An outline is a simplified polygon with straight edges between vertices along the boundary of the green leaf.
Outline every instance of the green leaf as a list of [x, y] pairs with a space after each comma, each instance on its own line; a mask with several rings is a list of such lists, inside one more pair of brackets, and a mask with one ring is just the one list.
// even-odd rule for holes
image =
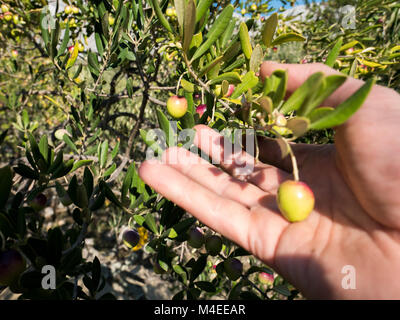
[[69, 184], [67, 192], [74, 204], [81, 208], [87, 207], [88, 205], [88, 198], [87, 191], [84, 185], [80, 184], [78, 184], [78, 181], [76, 175], [74, 175]]
[[178, 22], [179, 24], [180, 33], [181, 37], [183, 35], [183, 31], [185, 18], [185, 14], [186, 0], [174, 0], [174, 5], [176, 10]]
[[223, 82], [225, 80], [231, 84], [237, 84], [241, 82], [241, 80], [240, 75], [236, 72], [228, 72], [223, 74], [209, 81], [210, 85], [218, 84]]
[[100, 153], [100, 160], [99, 158], [100, 164], [100, 168], [104, 168], [106, 164], [108, 157], [108, 140], [106, 140], [101, 144]]
[[121, 202], [119, 201], [111, 189], [107, 184], [105, 181], [101, 180], [99, 184], [100, 189], [104, 192], [104, 194], [110, 201], [116, 205], [121, 208], [122, 206]]
[[228, 5], [221, 13], [215, 21], [213, 25], [209, 31], [206, 36], [207, 40], [197, 49], [194, 55], [191, 60], [192, 61], [196, 60], [204, 54], [219, 37], [226, 29], [228, 25], [232, 18], [234, 8], [232, 5]]
[[48, 156], [49, 150], [47, 136], [45, 135], [43, 135], [38, 144], [39, 150], [45, 161], [48, 162]]
[[51, 59], [54, 59], [57, 53], [57, 46], [60, 35], [60, 24], [58, 20], [56, 20], [56, 28], [52, 29], [51, 34], [50, 53], [50, 55], [49, 53]]
[[283, 43], [296, 41], [300, 41], [302, 42], [306, 40], [302, 35], [295, 33], [286, 33], [288, 34], [284, 34], [278, 37], [273, 41], [271, 45], [274, 46], [279, 45]]
[[95, 35], [95, 41], [97, 49], [99, 56], [101, 56], [102, 57], [104, 53], [104, 48], [100, 34], [96, 32]]
[[273, 105], [274, 107], [278, 106], [280, 102], [284, 99], [286, 92], [288, 77], [288, 75], [287, 70], [275, 70], [272, 75], [276, 80], [276, 86], [274, 89], [274, 93], [272, 99]]
[[194, 89], [194, 84], [193, 84], [190, 82], [184, 79], [182, 79], [181, 82], [181, 86], [188, 92], [193, 93], [195, 88]]
[[63, 140], [75, 153], [79, 153], [75, 145], [68, 135], [66, 134], [63, 135]]
[[192, 113], [188, 111], [180, 120], [182, 125], [183, 130], [184, 129], [190, 129], [194, 127], [195, 126], [195, 122], [194, 117]]
[[202, 254], [197, 260], [192, 267], [192, 269], [190, 275], [190, 281], [193, 282], [203, 271], [206, 266], [207, 262], [207, 256], [206, 254]]
[[29, 167], [21, 163], [17, 165], [19, 166], [13, 168], [14, 171], [25, 178], [38, 180], [39, 178], [39, 173], [33, 170]]
[[177, 237], [188, 230], [196, 221], [196, 219], [194, 218], [189, 218], [182, 221], [181, 221], [173, 226], [170, 231], [168, 237], [172, 239]]
[[278, 293], [285, 296], [290, 296], [290, 292], [286, 285], [278, 285], [273, 287], [273, 290]]
[[[220, 56], [218, 57], [209, 63], [204, 67], [203, 67], [198, 76], [201, 77], [205, 74], [209, 72], [211, 70], [219, 63], [223, 60], [224, 57], [222, 56]], [[209, 78], [211, 79], [210, 76]]]
[[193, 49], [192, 48], [196, 47], [198, 48], [201, 44], [203, 40], [202, 33], [200, 32], [196, 34], [192, 37], [192, 39], [189, 49]]
[[186, 283], [187, 281], [187, 274], [185, 270], [179, 265], [174, 265], [172, 266], [174, 271], [181, 277], [183, 283]]
[[0, 209], [4, 208], [10, 194], [12, 186], [12, 182], [13, 174], [10, 166], [6, 166], [0, 169]]
[[69, 23], [66, 23], [66, 27], [63, 40], [58, 51], [57, 57], [61, 56], [65, 51], [67, 48], [68, 43], [70, 38], [69, 35]]
[[275, 33], [278, 23], [278, 17], [277, 13], [274, 13], [265, 21], [264, 26], [262, 32], [262, 41], [267, 48], [271, 46], [273, 37]]
[[166, 137], [166, 142], [169, 147], [174, 146], [175, 144], [175, 133], [169, 121], [162, 111], [159, 109], [157, 109], [157, 117], [160, 127], [164, 132]]
[[111, 167], [110, 167], [104, 172], [103, 177], [107, 177], [111, 175], [116, 169], [117, 167], [116, 163], [113, 163]]
[[154, 234], [158, 234], [158, 231], [156, 223], [154, 217], [152, 213], [148, 213], [145, 217], [145, 222], [147, 226]]
[[259, 69], [264, 57], [264, 53], [263, 50], [260, 45], [257, 45], [254, 50], [251, 56], [249, 65], [250, 67], [250, 71], [258, 72]]
[[315, 91], [315, 89], [319, 84], [322, 80], [324, 76], [322, 72], [318, 72], [313, 74], [297, 89], [295, 91], [283, 105], [280, 110], [281, 113], [286, 114], [292, 111], [298, 110], [302, 105], [307, 96]]
[[194, 282], [194, 286], [195, 285], [200, 289], [207, 292], [211, 293], [216, 292], [216, 288], [211, 282], [203, 281], [197, 281], [199, 282]]
[[88, 54], [88, 64], [90, 68], [91, 72], [97, 76], [99, 75], [100, 71], [100, 66], [98, 61], [97, 54], [91, 51], [89, 51]]
[[204, 15], [210, 7], [213, 1], [211, 0], [202, 0], [198, 1], [198, 4], [196, 12], [196, 23], [199, 22]]
[[240, 25], [239, 31], [239, 35], [243, 53], [248, 61], [251, 57], [252, 53], [252, 48], [249, 35], [248, 30], [246, 23], [242, 22]]
[[[140, 129], [139, 131], [141, 137], [148, 147], [149, 147], [153, 150], [159, 155], [163, 153], [163, 149], [160, 144], [160, 141], [156, 141], [154, 138], [156, 137], [149, 137], [149, 132], [143, 129]], [[150, 133], [154, 133], [154, 131], [150, 131]]]
[[90, 165], [93, 161], [94, 160], [90, 160], [84, 159], [85, 160], [80, 160], [75, 162], [70, 172], [72, 172], [84, 166]]
[[336, 60], [340, 52], [343, 41], [343, 38], [339, 38], [339, 39], [334, 46], [327, 57], [325, 64], [330, 67], [333, 67]]
[[261, 108], [268, 114], [272, 114], [273, 108], [273, 104], [272, 99], [268, 96], [262, 96], [258, 101], [260, 105]]
[[245, 92], [247, 92], [247, 90], [252, 88], [257, 85], [257, 84], [259, 80], [257, 76], [256, 77], [254, 71], [249, 71], [243, 78], [241, 83], [236, 87], [231, 97], [231, 99], [235, 99]]
[[230, 22], [226, 29], [222, 35], [220, 39], [220, 47], [223, 48], [227, 45], [229, 40], [231, 39], [233, 32], [235, 28], [236, 23], [236, 19], [233, 18]]
[[318, 120], [314, 122], [310, 125], [310, 129], [314, 129], [319, 130], [334, 127], [342, 124], [346, 121], [361, 107], [375, 83], [375, 79], [370, 79], [348, 99], [335, 108], [335, 110], [329, 113], [323, 117]]
[[302, 117], [294, 117], [296, 118], [292, 118], [287, 121], [287, 128], [290, 129], [295, 137], [299, 137], [306, 133], [310, 124], [310, 120], [308, 118]]
[[[315, 92], [318, 94], [313, 95], [312, 99], [308, 102], [306, 113], [301, 113], [308, 116], [308, 115], [313, 109], [317, 107], [321, 104], [336, 90], [346, 81], [347, 77], [343, 75], [331, 75], [324, 78], [321, 85], [319, 91], [317, 87], [315, 87]], [[303, 105], [302, 108], [303, 110]]]
[[334, 110], [334, 108], [330, 107], [320, 107], [311, 111], [307, 116], [311, 123], [315, 122], [323, 117]]
[[195, 30], [196, 21], [196, 6], [194, 2], [194, 0], [189, 0], [186, 6], [184, 22], [184, 34], [183, 49], [186, 53], [188, 51], [190, 46], [193, 35]]
[[158, 0], [151, 0], [151, 2], [153, 6], [153, 8], [160, 22], [164, 27], [168, 31], [172, 33], [173, 33], [173, 31], [168, 21], [163, 14], [159, 4]]

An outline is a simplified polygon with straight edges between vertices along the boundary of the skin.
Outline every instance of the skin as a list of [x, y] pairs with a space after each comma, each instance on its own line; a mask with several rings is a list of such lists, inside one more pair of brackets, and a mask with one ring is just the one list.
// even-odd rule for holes
[[[243, 181], [231, 176], [235, 171], [235, 164], [221, 163], [222, 170], [179, 148], [168, 149], [163, 156], [163, 161], [147, 160], [141, 166], [139, 172], [142, 179], [157, 191], [176, 203], [213, 229], [248, 250], [287, 279], [309, 299], [400, 299], [400, 233], [400, 137], [399, 133], [400, 113], [400, 95], [390, 89], [376, 85], [361, 108], [344, 124], [336, 128], [335, 145], [308, 145], [298, 144], [293, 147], [299, 165], [300, 179], [309, 185], [315, 194], [315, 208], [308, 218], [301, 222], [289, 223], [279, 213], [275, 200], [277, 188], [283, 181], [292, 179], [290, 159], [280, 159], [279, 150], [273, 140], [259, 139], [261, 162], [257, 163], [253, 172]], [[293, 93], [313, 72], [322, 71], [326, 74], [334, 74], [338, 72], [321, 64], [286, 65], [268, 62], [261, 66], [260, 76], [263, 78], [277, 69], [287, 69], [289, 75], [288, 90]], [[194, 143], [205, 152], [210, 152], [214, 160], [222, 156], [221, 136], [205, 126], [198, 126]], [[322, 105], [336, 106], [353, 94], [364, 82], [350, 78]], [[345, 265], [354, 266], [356, 273], [356, 289], [344, 289], [341, 284], [344, 277], [342, 270]], [[237, 156], [250, 162], [255, 160], [244, 152]]]

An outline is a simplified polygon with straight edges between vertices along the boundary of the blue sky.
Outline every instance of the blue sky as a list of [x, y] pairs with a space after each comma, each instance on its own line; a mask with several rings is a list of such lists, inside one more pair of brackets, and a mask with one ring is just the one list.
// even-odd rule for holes
[[[278, 8], [282, 5], [281, 1], [277, 0], [274, 0], [270, 2], [270, 5], [276, 8]], [[296, 5], [306, 4], [304, 0], [296, 0]], [[322, 0], [314, 0], [314, 2], [319, 2]], [[291, 7], [289, 3], [286, 7], [289, 8]]]

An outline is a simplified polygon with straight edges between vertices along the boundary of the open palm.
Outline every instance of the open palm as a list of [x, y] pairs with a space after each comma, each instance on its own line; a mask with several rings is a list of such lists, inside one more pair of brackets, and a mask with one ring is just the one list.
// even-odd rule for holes
[[[340, 298], [359, 299], [400, 298], [400, 277], [398, 273], [400, 266], [400, 149], [400, 96], [392, 90], [376, 85], [361, 109], [345, 124], [336, 129], [335, 145], [294, 145], [293, 149], [299, 164], [300, 179], [308, 184], [314, 192], [316, 200], [315, 209], [304, 222], [288, 223], [280, 214], [275, 199], [278, 187], [284, 180], [292, 179], [290, 159], [280, 159], [280, 150], [273, 139], [259, 138], [260, 162], [256, 163], [253, 157], [244, 152], [224, 156], [224, 138], [212, 129], [202, 125], [196, 126], [195, 144], [220, 165], [220, 169], [183, 148], [170, 148], [164, 153], [162, 162], [152, 160], [144, 161], [139, 170], [140, 177], [154, 189], [192, 214], [202, 222], [252, 253], [274, 269], [299, 289], [307, 298]], [[291, 93], [304, 82], [310, 74], [318, 71], [333, 74], [334, 70], [319, 64], [297, 65], [284, 65], [273, 63], [263, 63], [260, 76], [270, 75], [275, 69], [288, 69], [289, 75], [288, 89]], [[349, 78], [323, 105], [334, 106], [345, 100], [362, 85], [362, 81]], [[346, 289], [342, 287], [343, 267], [350, 265], [355, 269], [356, 289]], [[236, 177], [237, 165], [240, 161], [255, 164], [254, 171], [243, 180]]]

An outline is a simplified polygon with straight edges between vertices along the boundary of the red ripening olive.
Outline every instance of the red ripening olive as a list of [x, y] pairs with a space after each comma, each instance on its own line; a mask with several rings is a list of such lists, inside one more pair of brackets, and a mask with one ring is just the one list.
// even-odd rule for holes
[[199, 114], [200, 119], [201, 118], [206, 110], [207, 110], [207, 106], [204, 104], [200, 104], [200, 105], [196, 107], [196, 113]]
[[191, 247], [195, 248], [199, 248], [203, 245], [204, 241], [204, 235], [201, 229], [197, 227], [195, 227], [190, 229], [189, 229], [187, 233], [188, 237], [188, 243]]
[[132, 249], [133, 248], [139, 243], [140, 237], [139, 233], [136, 230], [132, 229], [127, 229], [123, 232], [122, 237], [123, 242], [128, 248]]
[[11, 12], [5, 12], [4, 15], [4, 20], [9, 21], [11, 21], [13, 18], [13, 16]]
[[170, 115], [176, 118], [180, 118], [184, 116], [186, 114], [188, 106], [186, 98], [177, 96], [176, 95], [171, 97], [170, 97], [167, 102], [167, 109]]
[[16, 249], [10, 249], [6, 251], [0, 252], [0, 286], [7, 286], [11, 284], [17, 280], [20, 274], [24, 271], [26, 266], [25, 261], [21, 255]]
[[260, 272], [258, 275], [258, 279], [260, 282], [261, 283], [267, 285], [272, 284], [274, 280], [274, 276], [271, 274], [264, 272]]
[[74, 50], [74, 46], [69, 46], [68, 49], [68, 51], [72, 54]]
[[277, 47], [273, 47], [273, 51], [276, 52], [278, 51], [278, 48]]
[[225, 96], [226, 97], [230, 97], [234, 91], [235, 90], [235, 86], [232, 84], [230, 84], [228, 88], [228, 90]]
[[43, 209], [46, 205], [47, 201], [47, 197], [42, 193], [41, 193], [37, 195], [36, 196], [33, 201], [31, 201], [30, 205], [35, 211], [39, 211]]
[[308, 185], [303, 182], [297, 181], [289, 180], [282, 183], [279, 187], [277, 194], [277, 203], [280, 210], [282, 214], [288, 221], [293, 222], [301, 221], [307, 218], [314, 208], [315, 199], [312, 191]]
[[228, 278], [233, 281], [237, 280], [241, 275], [243, 270], [243, 266], [241, 262], [238, 259], [234, 258], [228, 258], [228, 259], [224, 261], [224, 270]]
[[215, 256], [221, 251], [222, 247], [222, 241], [221, 237], [214, 235], [208, 236], [205, 242], [205, 246], [207, 251], [210, 255]]

